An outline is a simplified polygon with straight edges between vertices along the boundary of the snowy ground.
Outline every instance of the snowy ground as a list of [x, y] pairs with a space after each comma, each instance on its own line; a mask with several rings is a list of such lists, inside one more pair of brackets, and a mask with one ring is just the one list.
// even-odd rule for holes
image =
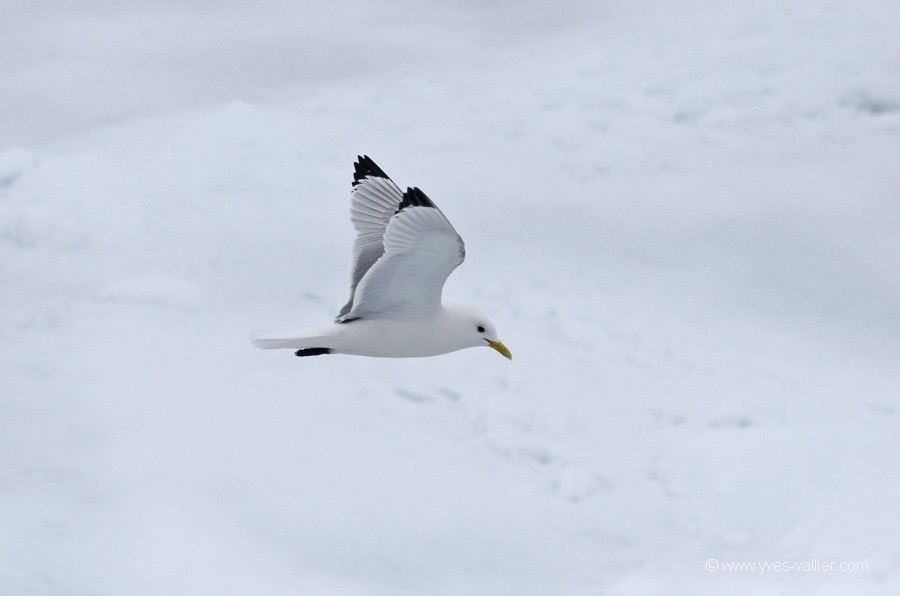
[[[717, 2], [712, 0], [550, 3], [278, 2], [34, 2], [8, 0], [0, 31], [0, 594], [314, 594], [318, 595], [525, 594], [900, 594], [900, 366], [900, 4], [892, 0]], [[418, 185], [437, 201], [467, 242], [468, 258], [445, 290], [489, 311], [515, 360], [479, 349], [421, 361], [310, 357], [254, 350], [247, 339], [252, 329], [313, 326], [331, 318], [344, 301], [352, 231], [347, 214], [352, 163], [358, 153], [369, 153], [401, 186]], [[804, 563], [834, 561], [833, 570], [727, 571], [728, 562]], [[840, 562], [866, 563], [854, 572], [837, 569]]]

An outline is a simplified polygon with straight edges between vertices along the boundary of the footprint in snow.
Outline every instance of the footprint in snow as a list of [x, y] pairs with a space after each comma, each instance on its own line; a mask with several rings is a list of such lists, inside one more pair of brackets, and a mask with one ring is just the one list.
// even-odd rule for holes
[[395, 388], [394, 393], [404, 400], [414, 403], [429, 403], [439, 401], [458, 401], [460, 397], [459, 393], [445, 388], [437, 388], [421, 390], [416, 390], [405, 388]]

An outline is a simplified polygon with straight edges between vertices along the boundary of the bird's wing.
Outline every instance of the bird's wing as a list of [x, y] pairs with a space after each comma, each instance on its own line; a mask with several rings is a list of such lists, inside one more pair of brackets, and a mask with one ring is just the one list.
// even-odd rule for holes
[[352, 307], [357, 287], [360, 281], [371, 267], [384, 253], [384, 234], [389, 221], [397, 211], [403, 199], [403, 193], [379, 166], [367, 156], [359, 156], [355, 165], [353, 187], [351, 193], [351, 219], [358, 234], [353, 247], [351, 271], [351, 285], [349, 299], [337, 316], [337, 322], [344, 320]]
[[351, 309], [342, 320], [347, 321], [359, 318], [379, 318], [401, 320], [413, 320], [431, 317], [440, 308], [442, 288], [448, 276], [465, 258], [465, 244], [445, 216], [419, 188], [408, 188], [396, 213], [389, 221], [384, 236], [384, 253], [366, 273], [357, 286]]

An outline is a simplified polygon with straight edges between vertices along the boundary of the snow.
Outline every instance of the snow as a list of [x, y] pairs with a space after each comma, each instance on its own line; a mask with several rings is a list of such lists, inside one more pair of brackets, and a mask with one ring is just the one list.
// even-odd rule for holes
[[[900, 181], [896, 161], [900, 146], [900, 5], [892, 1], [575, 2], [562, 9], [541, 3], [416, 3], [405, 1], [228, 4], [191, 2], [10, 2], [0, 26], [0, 518], [0, 592], [11, 594], [894, 594], [900, 592], [898, 388], [900, 384]], [[512, 363], [485, 349], [428, 359], [297, 358], [251, 348], [252, 329], [310, 327], [331, 319], [345, 299], [352, 231], [347, 214], [353, 159], [370, 154], [401, 185], [419, 185], [437, 202], [466, 241], [469, 256], [445, 290], [488, 311], [514, 356]], [[707, 561], [866, 561], [865, 571], [706, 571]]]

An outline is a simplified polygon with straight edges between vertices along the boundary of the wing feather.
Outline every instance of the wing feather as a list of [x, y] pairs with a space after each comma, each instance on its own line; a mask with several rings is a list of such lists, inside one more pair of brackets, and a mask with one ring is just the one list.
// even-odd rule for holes
[[383, 318], [409, 320], [427, 318], [440, 308], [442, 288], [451, 272], [463, 262], [465, 255], [464, 243], [442, 212], [418, 189], [409, 188], [403, 196], [403, 208], [390, 218], [383, 237], [384, 253], [367, 271], [356, 287], [351, 309], [340, 320], [350, 320], [360, 318]]
[[351, 193], [351, 220], [358, 234], [352, 250], [351, 267], [351, 283], [349, 299], [340, 311], [336, 319], [339, 322], [345, 320], [353, 305], [356, 290], [361, 280], [372, 266], [384, 253], [384, 235], [388, 223], [397, 210], [403, 199], [403, 193], [379, 166], [367, 156], [359, 156], [355, 165], [353, 187]]

